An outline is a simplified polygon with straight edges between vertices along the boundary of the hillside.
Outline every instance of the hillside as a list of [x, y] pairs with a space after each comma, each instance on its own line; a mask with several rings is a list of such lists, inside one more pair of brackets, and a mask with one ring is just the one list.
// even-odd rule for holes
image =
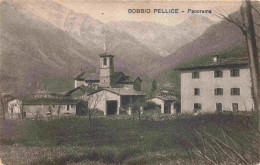
[[0, 68], [1, 92], [9, 92], [13, 90], [24, 93], [31, 89], [36, 89], [43, 85], [39, 82], [45, 75], [54, 76], [71, 77], [79, 70], [80, 66], [84, 66], [87, 68], [94, 68], [92, 64], [94, 59], [91, 56], [91, 52], [80, 44], [77, 41], [67, 34], [45, 21], [41, 20], [34, 16], [19, 12], [15, 5], [3, 1], [0, 7], [1, 19], [1, 37], [0, 35], [1, 43], [1, 66]]

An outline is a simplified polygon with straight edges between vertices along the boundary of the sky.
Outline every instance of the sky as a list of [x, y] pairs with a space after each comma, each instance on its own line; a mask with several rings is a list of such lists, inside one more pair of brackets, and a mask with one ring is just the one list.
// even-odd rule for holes
[[[240, 8], [242, 2], [240, 0], [232, 1], [223, 0], [215, 1], [205, 1], [207, 0], [197, 1], [186, 0], [184, 1], [163, 1], [165, 0], [157, 1], [126, 1], [128, 0], [122, 1], [105, 1], [97, 0], [99, 1], [68, 0], [54, 0], [73, 10], [80, 13], [86, 13], [95, 18], [105, 23], [113, 21], [144, 21], [155, 22], [167, 25], [173, 26], [180, 23], [193, 14], [187, 12], [188, 9], [199, 10], [211, 10], [213, 14], [199, 14], [209, 18], [215, 21], [219, 21], [220, 19], [214, 15], [216, 14], [222, 14], [226, 15], [236, 11]], [[184, 13], [173, 14], [171, 13], [153, 13], [153, 9], [179, 9], [179, 11], [184, 11]], [[128, 9], [149, 9], [152, 11], [149, 13], [128, 13]]]

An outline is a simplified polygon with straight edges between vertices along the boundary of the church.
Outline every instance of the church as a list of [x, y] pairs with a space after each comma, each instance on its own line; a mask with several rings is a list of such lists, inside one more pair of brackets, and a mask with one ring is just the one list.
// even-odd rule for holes
[[134, 103], [135, 105], [139, 104], [138, 109], [141, 108], [140, 105], [145, 102], [145, 94], [141, 92], [142, 82], [139, 76], [134, 78], [126, 75], [122, 72], [115, 72], [114, 67], [114, 56], [110, 54], [104, 53], [100, 55], [100, 71], [99, 75], [95, 73], [87, 73], [86, 71], [82, 71], [74, 77], [74, 86], [75, 88], [67, 92], [65, 95], [73, 98], [74, 99], [79, 99], [87, 101], [89, 109], [97, 109], [104, 112], [104, 115], [109, 115], [118, 114], [118, 115], [122, 112], [129, 114], [131, 114], [133, 109], [132, 110]]

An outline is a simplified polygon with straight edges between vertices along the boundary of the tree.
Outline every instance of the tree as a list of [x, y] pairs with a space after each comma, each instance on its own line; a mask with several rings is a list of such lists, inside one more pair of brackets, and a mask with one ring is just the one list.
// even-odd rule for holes
[[5, 120], [5, 109], [4, 100], [0, 92], [0, 99], [2, 107], [3, 116], [3, 120]]
[[[240, 10], [242, 18], [242, 23], [239, 19], [235, 20], [229, 15], [230, 16], [224, 16], [223, 14], [219, 14], [219, 17], [232, 23], [239, 27], [245, 37], [249, 59], [250, 69], [251, 80], [252, 86], [252, 94], [254, 103], [254, 107], [255, 111], [257, 111], [258, 115], [258, 119], [260, 119], [260, 78], [259, 57], [258, 53], [259, 49], [259, 46], [258, 48], [256, 37], [260, 38], [256, 33], [255, 29], [255, 25], [260, 26], [258, 23], [254, 22], [253, 13], [252, 15], [252, 10], [254, 10], [256, 14], [260, 17], [260, 13], [258, 9], [255, 8], [252, 4], [250, 0], [244, 0], [242, 3], [241, 9]], [[258, 140], [259, 142], [260, 140], [259, 131], [260, 133], [260, 120], [258, 123]], [[258, 156], [260, 160], [260, 151], [258, 155]], [[260, 145], [258, 141], [259, 149], [260, 150]], [[256, 2], [255, 3], [256, 5], [260, 5]]]
[[153, 92], [157, 90], [157, 83], [155, 79], [153, 79], [152, 84], [152, 90]]
[[150, 97], [152, 97], [157, 89], [157, 83], [155, 79], [153, 79], [152, 82], [151, 90], [150, 91], [150, 95], [149, 93]]
[[245, 37], [247, 45], [248, 53], [249, 57], [250, 69], [252, 88], [252, 92], [255, 110], [259, 112], [260, 110], [260, 75], [259, 60], [258, 53], [259, 47], [258, 49], [257, 44], [256, 37], [258, 37], [255, 32], [255, 23], [253, 17], [252, 10], [253, 8], [260, 17], [260, 14], [258, 10], [251, 4], [250, 0], [245, 0], [243, 2], [240, 10], [242, 18], [242, 23], [239, 19], [235, 19], [230, 16], [226, 16], [222, 14], [215, 15], [225, 20], [234, 24], [238, 27], [239, 27]]
[[98, 92], [89, 96], [87, 99], [87, 102], [85, 102], [87, 108], [88, 114], [89, 124], [89, 128], [93, 127], [92, 126], [92, 118], [94, 114], [98, 111], [97, 106], [100, 102], [104, 94], [104, 91], [99, 91], [101, 92]]

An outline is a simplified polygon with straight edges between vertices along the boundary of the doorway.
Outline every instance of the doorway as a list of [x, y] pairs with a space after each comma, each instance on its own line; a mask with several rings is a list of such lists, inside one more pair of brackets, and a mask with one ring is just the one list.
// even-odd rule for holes
[[117, 101], [106, 101], [106, 103], [107, 115], [115, 115], [117, 112]]

